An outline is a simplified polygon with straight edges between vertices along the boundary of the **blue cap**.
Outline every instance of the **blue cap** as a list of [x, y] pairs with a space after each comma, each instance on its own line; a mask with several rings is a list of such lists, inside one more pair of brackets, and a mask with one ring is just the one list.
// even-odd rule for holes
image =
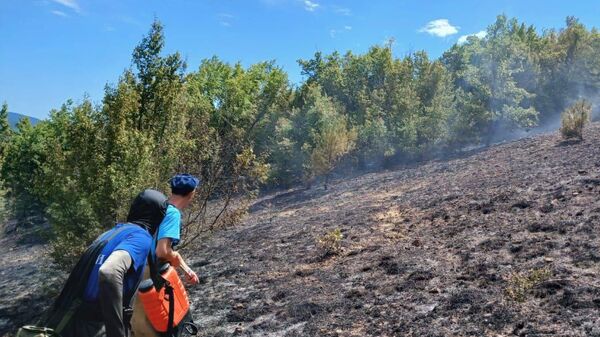
[[186, 195], [196, 189], [200, 182], [199, 179], [189, 174], [179, 174], [174, 176], [170, 180], [170, 184], [171, 190], [173, 194], [182, 195]]

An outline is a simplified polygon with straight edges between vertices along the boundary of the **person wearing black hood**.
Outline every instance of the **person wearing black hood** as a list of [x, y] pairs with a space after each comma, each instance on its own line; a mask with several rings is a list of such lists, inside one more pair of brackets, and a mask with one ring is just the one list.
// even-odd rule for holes
[[55, 303], [54, 310], [58, 312], [66, 312], [66, 314], [55, 315], [57, 323], [49, 325], [64, 337], [102, 336], [102, 327], [104, 325], [107, 337], [125, 337], [129, 335], [129, 324], [130, 312], [123, 309], [131, 306], [131, 300], [144, 273], [144, 268], [152, 243], [152, 237], [165, 216], [168, 204], [166, 196], [156, 190], [145, 190], [136, 197], [130, 208], [127, 222], [118, 224], [108, 231], [100, 235], [88, 249], [72, 272], [63, 290]]

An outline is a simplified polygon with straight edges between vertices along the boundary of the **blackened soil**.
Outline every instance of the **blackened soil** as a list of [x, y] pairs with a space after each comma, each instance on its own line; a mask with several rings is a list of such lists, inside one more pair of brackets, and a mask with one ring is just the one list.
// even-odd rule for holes
[[[191, 290], [196, 320], [201, 324], [204, 336], [600, 336], [600, 124], [596, 124], [586, 131], [584, 142], [562, 143], [558, 135], [545, 135], [496, 146], [467, 157], [443, 162], [433, 162], [410, 169], [370, 174], [338, 182], [328, 189], [294, 190], [262, 198], [254, 204], [243, 226], [218, 233], [199, 245], [193, 258], [205, 282]], [[506, 295], [513, 273], [525, 275], [540, 269], [549, 271], [549, 276], [525, 291], [522, 303]], [[314, 238], [339, 227], [344, 235], [342, 254], [324, 257]]]

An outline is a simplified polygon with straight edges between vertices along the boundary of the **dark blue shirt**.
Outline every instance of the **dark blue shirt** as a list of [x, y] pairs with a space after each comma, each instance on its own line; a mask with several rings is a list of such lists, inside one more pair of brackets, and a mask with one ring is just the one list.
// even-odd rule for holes
[[131, 224], [117, 224], [114, 228], [102, 234], [97, 240], [103, 240], [109, 237], [119, 228], [126, 227], [108, 242], [97, 259], [95, 265], [90, 274], [86, 288], [84, 292], [84, 300], [89, 301], [97, 301], [99, 290], [98, 273], [100, 268], [113, 251], [120, 250], [127, 251], [133, 260], [133, 267], [125, 274], [123, 294], [127, 294], [136, 289], [133, 289], [143, 275], [144, 268], [146, 261], [152, 242], [152, 238], [148, 232], [139, 226]]

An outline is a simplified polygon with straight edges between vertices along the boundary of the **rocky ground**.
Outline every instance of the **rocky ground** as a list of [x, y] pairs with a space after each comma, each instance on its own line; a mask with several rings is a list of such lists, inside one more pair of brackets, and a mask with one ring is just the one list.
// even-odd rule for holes
[[[448, 161], [437, 161], [414, 167], [365, 175], [335, 182], [329, 189], [293, 190], [263, 197], [256, 201], [242, 225], [216, 233], [185, 254], [204, 281], [190, 290], [194, 315], [201, 328], [201, 336], [576, 336], [600, 336], [600, 177], [600, 124], [596, 123], [586, 131], [584, 142], [563, 143], [555, 133], [500, 145]], [[4, 332], [29, 318], [27, 313], [12, 313], [19, 307], [41, 302], [34, 296], [41, 255], [39, 248], [2, 241], [2, 247], [16, 247], [10, 254], [3, 253], [0, 260], [0, 331]], [[341, 252], [325, 255], [315, 239], [335, 229], [340, 229], [343, 235]], [[25, 281], [15, 300], [14, 286]], [[23, 271], [32, 273], [27, 277], [18, 277]]]

